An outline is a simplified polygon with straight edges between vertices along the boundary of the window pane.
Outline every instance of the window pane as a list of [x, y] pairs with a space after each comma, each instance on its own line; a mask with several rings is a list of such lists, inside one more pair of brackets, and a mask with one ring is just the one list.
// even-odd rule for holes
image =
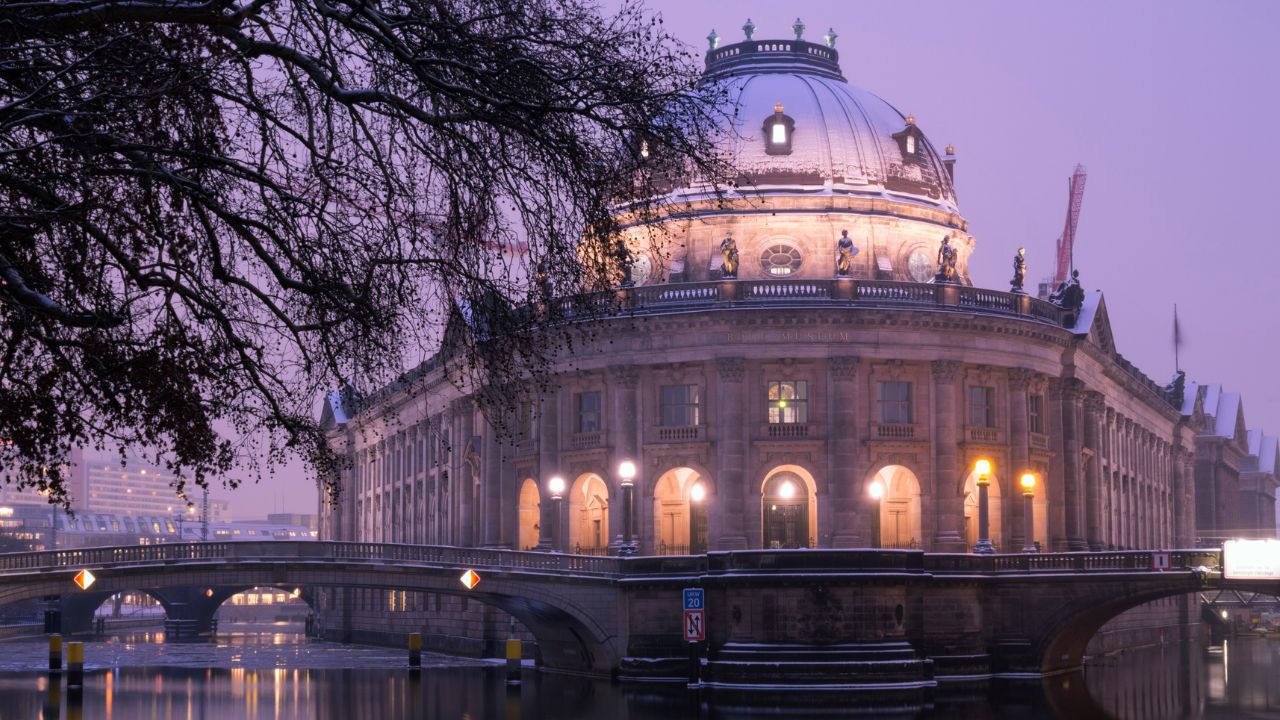
[[912, 422], [911, 409], [911, 384], [907, 382], [884, 382], [878, 384], [877, 392], [880, 422], [888, 424], [908, 424]]
[[670, 427], [686, 427], [698, 425], [700, 420], [699, 407], [700, 403], [699, 386], [692, 384], [662, 386], [660, 390], [660, 425]]
[[771, 126], [771, 142], [775, 144], [781, 144], [786, 142], [786, 126], [782, 123], [776, 123]]
[[807, 423], [807, 381], [800, 380], [790, 381], [772, 381], [768, 383], [768, 421], [775, 424], [780, 423]]
[[577, 425], [576, 432], [596, 432], [601, 430], [601, 401], [600, 392], [577, 393]]

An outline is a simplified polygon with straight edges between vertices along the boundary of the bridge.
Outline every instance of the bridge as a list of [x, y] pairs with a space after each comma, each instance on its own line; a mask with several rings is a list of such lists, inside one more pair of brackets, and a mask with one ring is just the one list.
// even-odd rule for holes
[[[206, 627], [223, 599], [254, 586], [393, 589], [464, 596], [499, 607], [523, 623], [537, 639], [544, 668], [628, 679], [685, 679], [689, 652], [682, 636], [681, 588], [700, 587], [706, 591], [705, 682], [712, 686], [746, 688], [762, 676], [784, 685], [838, 687], [926, 684], [952, 677], [1030, 676], [1079, 670], [1088, 641], [1104, 623], [1128, 609], [1155, 599], [1216, 590], [1280, 594], [1280, 582], [1227, 580], [1221, 576], [1219, 550], [1132, 551], [1002, 555], [941, 554], [910, 550], [803, 550], [715, 552], [693, 556], [604, 557], [472, 548], [343, 542], [292, 542], [270, 541], [129, 546], [0, 555], [0, 604], [60, 595], [73, 614], [87, 614], [116, 591], [147, 591], [160, 599], [170, 617]], [[84, 568], [97, 577], [89, 591], [78, 590], [72, 578]], [[483, 581], [470, 591], [458, 579], [467, 568], [477, 570]], [[340, 627], [343, 618], [323, 619]]]

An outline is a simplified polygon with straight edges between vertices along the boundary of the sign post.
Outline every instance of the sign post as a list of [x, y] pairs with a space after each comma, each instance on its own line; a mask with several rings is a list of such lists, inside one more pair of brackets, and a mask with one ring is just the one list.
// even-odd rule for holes
[[705, 594], [702, 588], [684, 588], [683, 593], [683, 626], [684, 638], [689, 644], [689, 673], [688, 686], [695, 687], [700, 684], [700, 660], [699, 645], [705, 638]]

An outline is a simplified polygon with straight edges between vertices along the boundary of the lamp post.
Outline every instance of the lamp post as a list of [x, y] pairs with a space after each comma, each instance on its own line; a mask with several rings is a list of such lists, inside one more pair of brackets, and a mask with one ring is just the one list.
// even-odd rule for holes
[[875, 502], [875, 507], [871, 525], [871, 548], [882, 548], [881, 535], [881, 507], [885, 489], [883, 483], [877, 479], [872, 482], [867, 490], [870, 496]]
[[991, 468], [991, 462], [986, 459], [978, 459], [975, 464], [975, 470], [977, 474], [979, 525], [978, 532], [979, 536], [974, 548], [973, 552], [977, 554], [993, 554], [995, 551], [989, 537], [989, 487]]
[[634, 462], [627, 460], [620, 463], [618, 471], [623, 492], [623, 543], [618, 552], [622, 555], [634, 555], [636, 551], [635, 543], [633, 538], [634, 488], [634, 479], [637, 473], [637, 469]]
[[1036, 481], [1036, 475], [1031, 472], [1024, 472], [1020, 478], [1020, 483], [1024, 497], [1025, 507], [1024, 531], [1025, 535], [1024, 545], [1022, 549], [1023, 553], [1037, 553], [1038, 549], [1034, 541], [1034, 497]]
[[564, 479], [558, 475], [552, 477], [547, 485], [553, 501], [553, 517], [551, 525], [551, 535], [552, 551], [560, 551], [560, 521], [563, 496], [566, 487]]

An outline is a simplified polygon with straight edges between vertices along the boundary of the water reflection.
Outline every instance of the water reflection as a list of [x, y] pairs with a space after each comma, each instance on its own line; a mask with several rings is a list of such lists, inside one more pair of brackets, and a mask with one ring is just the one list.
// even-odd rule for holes
[[[273, 632], [221, 640], [216, 645], [188, 645], [192, 667], [150, 666], [136, 661], [87, 671], [82, 698], [76, 698], [61, 679], [32, 671], [0, 672], [0, 718], [183, 718], [209, 720], [228, 718], [290, 719], [402, 718], [536, 720], [555, 718], [666, 720], [689, 717], [723, 719], [770, 717], [1002, 718], [1109, 717], [1138, 720], [1174, 717], [1226, 717], [1280, 718], [1280, 686], [1269, 682], [1280, 665], [1280, 640], [1252, 638], [1229, 641], [1225, 650], [1211, 654], [1198, 644], [1173, 644], [1094, 659], [1085, 676], [1063, 676], [1045, 681], [999, 682], [942, 687], [928, 693], [782, 696], [712, 692], [691, 693], [678, 686], [616, 685], [603, 681], [543, 674], [527, 668], [522, 686], [507, 687], [503, 668], [493, 665], [454, 666], [436, 655], [421, 672], [409, 672], [399, 651], [302, 642], [279, 644]], [[11, 656], [22, 649], [11, 642], [0, 655]], [[141, 654], [151, 649], [135, 644]]]

